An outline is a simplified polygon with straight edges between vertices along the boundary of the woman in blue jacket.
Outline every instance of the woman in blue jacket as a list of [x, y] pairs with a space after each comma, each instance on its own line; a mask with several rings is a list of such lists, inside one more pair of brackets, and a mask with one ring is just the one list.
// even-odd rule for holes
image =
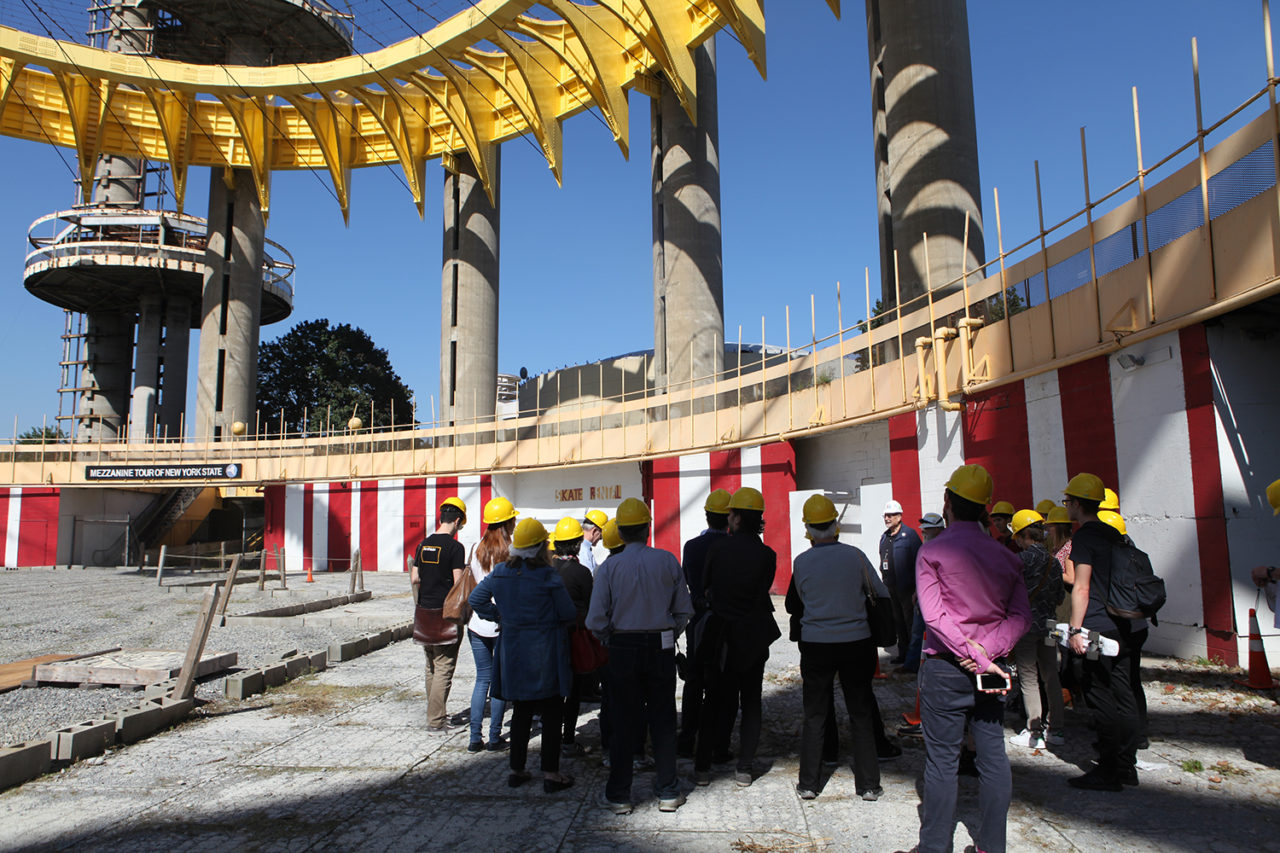
[[541, 767], [544, 778], [544, 792], [553, 793], [571, 787], [574, 778], [560, 772], [562, 708], [572, 684], [567, 627], [575, 621], [576, 611], [558, 572], [549, 564], [546, 529], [536, 519], [525, 518], [515, 528], [508, 560], [498, 566], [478, 584], [468, 600], [472, 608], [482, 618], [501, 625], [495, 659], [492, 693], [514, 703], [511, 730], [509, 786], [516, 787], [532, 778], [525, 768], [532, 718], [537, 713], [542, 721]]

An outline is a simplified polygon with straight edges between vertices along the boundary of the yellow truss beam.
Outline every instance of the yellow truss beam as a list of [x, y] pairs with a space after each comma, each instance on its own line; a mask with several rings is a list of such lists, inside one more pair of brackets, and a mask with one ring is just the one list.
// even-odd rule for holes
[[[517, 135], [532, 134], [558, 183], [563, 170], [563, 120], [595, 106], [625, 155], [629, 152], [627, 91], [633, 87], [652, 95], [665, 80], [690, 115], [696, 115], [696, 75], [691, 50], [726, 26], [734, 32], [763, 76], [765, 67], [763, 0], [598, 0], [590, 6], [564, 0], [483, 0], [427, 32], [377, 51], [321, 63], [260, 68], [198, 65], [109, 52], [0, 27], [0, 135], [75, 148], [86, 199], [97, 157], [104, 152], [170, 162], [180, 208], [191, 165], [244, 169], [251, 173], [265, 217], [269, 210], [271, 172], [286, 169], [323, 169], [328, 172], [345, 219], [349, 214], [352, 169], [399, 164], [419, 211], [423, 211], [425, 160], [438, 158], [450, 169], [460, 153], [470, 156], [485, 187], [491, 190], [496, 145]], [[556, 18], [526, 14], [535, 5]], [[838, 15], [838, 0], [827, 0]]]

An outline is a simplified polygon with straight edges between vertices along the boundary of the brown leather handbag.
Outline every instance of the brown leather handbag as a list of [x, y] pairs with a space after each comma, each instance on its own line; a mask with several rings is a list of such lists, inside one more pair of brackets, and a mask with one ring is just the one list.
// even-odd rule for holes
[[459, 641], [460, 629], [458, 623], [444, 618], [442, 609], [434, 608], [426, 608], [416, 604], [414, 623], [413, 640], [420, 645], [450, 645]]

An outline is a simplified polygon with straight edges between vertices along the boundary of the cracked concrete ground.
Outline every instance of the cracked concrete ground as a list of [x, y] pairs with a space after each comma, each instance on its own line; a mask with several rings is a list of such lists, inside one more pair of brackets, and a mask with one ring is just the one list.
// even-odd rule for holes
[[[426, 733], [421, 651], [405, 641], [243, 702], [207, 703], [180, 727], [0, 795], [0, 849], [164, 851], [276, 850], [627, 851], [892, 851], [915, 844], [923, 752], [917, 741], [903, 738], [904, 756], [882, 764], [885, 796], [874, 804], [857, 799], [849, 766], [838, 767], [817, 801], [800, 801], [795, 794], [801, 682], [795, 645], [780, 640], [774, 647], [765, 685], [765, 726], [757, 768], [765, 773], [747, 789], [735, 786], [730, 772], [721, 772], [707, 788], [693, 788], [691, 762], [679, 762], [689, 802], [675, 814], [658, 812], [650, 773], [636, 774], [634, 814], [617, 817], [597, 807], [606, 772], [599, 763], [597, 708], [587, 705], [579, 721], [581, 740], [593, 754], [562, 763], [578, 782], [562, 794], [546, 795], [537, 784], [507, 787], [507, 753], [469, 753], [467, 731], [441, 738]], [[1014, 776], [1014, 802], [1009, 815], [1010, 850], [1234, 851], [1279, 850], [1276, 803], [1280, 801], [1280, 718], [1273, 696], [1236, 690], [1222, 668], [1152, 659], [1146, 669], [1152, 736], [1140, 787], [1117, 794], [1078, 792], [1064, 784], [1091, 757], [1084, 715], [1069, 711], [1068, 744], [1052, 753], [1009, 747]], [[914, 682], [895, 675], [875, 688], [889, 728], [914, 700]], [[977, 780], [963, 778], [954, 849], [973, 843], [970, 829], [977, 816]], [[470, 651], [462, 649], [449, 707], [454, 713], [467, 707], [474, 672]]]

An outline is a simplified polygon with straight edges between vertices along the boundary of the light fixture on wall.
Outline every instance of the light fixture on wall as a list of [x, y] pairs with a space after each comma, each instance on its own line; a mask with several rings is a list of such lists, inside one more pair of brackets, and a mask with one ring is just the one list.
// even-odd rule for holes
[[1128, 371], [1132, 371], [1145, 364], [1146, 360], [1144, 356], [1127, 353], [1122, 353], [1116, 356], [1116, 361], [1123, 370]]

